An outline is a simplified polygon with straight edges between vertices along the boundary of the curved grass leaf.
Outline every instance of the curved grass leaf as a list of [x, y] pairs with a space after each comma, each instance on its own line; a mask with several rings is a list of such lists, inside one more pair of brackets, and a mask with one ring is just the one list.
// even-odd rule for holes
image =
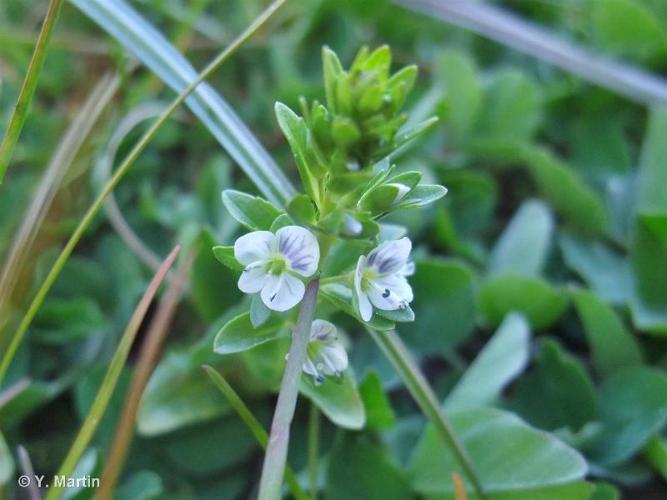
[[[209, 130], [267, 199], [281, 206], [294, 196], [295, 190], [284, 174], [248, 128], [221, 96], [209, 84], [201, 83], [184, 102]], [[72, 3], [95, 22], [162, 79], [164, 83], [177, 92], [181, 92], [196, 78], [197, 73], [191, 65], [164, 36], [149, 23], [128, 4], [121, 0], [110, 2], [103, 0], [72, 0]]]

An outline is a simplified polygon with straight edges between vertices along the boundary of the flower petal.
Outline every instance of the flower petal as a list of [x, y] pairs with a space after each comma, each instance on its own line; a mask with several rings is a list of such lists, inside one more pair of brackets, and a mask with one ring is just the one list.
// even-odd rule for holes
[[319, 246], [316, 238], [311, 232], [304, 228], [299, 226], [285, 226], [277, 231], [276, 235], [278, 242], [278, 249], [282, 255], [286, 258], [290, 266], [291, 270], [305, 277], [313, 275], [317, 269], [319, 262]]
[[286, 273], [278, 275], [269, 274], [264, 287], [261, 292], [261, 298], [265, 305], [270, 309], [276, 311], [285, 311], [290, 309], [300, 302], [304, 296], [305, 286], [299, 279]]
[[391, 276], [384, 276], [370, 282], [371, 286], [368, 291], [368, 295], [373, 305], [379, 309], [384, 310], [396, 310], [413, 300], [413, 293], [411, 288], [406, 279], [399, 275], [393, 275]]
[[363, 321], [369, 321], [373, 314], [373, 309], [368, 297], [363, 291], [361, 285], [363, 273], [366, 266], [366, 257], [362, 255], [359, 257], [355, 271], [354, 282], [355, 293], [357, 297], [358, 306], [360, 315]]
[[348, 367], [348, 356], [343, 346], [338, 342], [333, 343], [335, 344], [323, 346], [315, 363], [316, 368], [321, 361], [323, 366], [322, 371], [328, 375], [338, 375]]
[[241, 291], [245, 293], [258, 293], [264, 286], [268, 276], [266, 269], [262, 266], [258, 266], [254, 267], [248, 267], [242, 272], [238, 282], [238, 286]]
[[335, 341], [337, 337], [337, 330], [335, 326], [328, 321], [320, 319], [315, 319], [311, 325], [310, 340], [313, 341], [317, 341], [325, 343]]
[[237, 239], [234, 245], [234, 255], [237, 261], [246, 266], [255, 262], [267, 260], [275, 247], [275, 235], [268, 231], [255, 231], [244, 235]]
[[381, 274], [392, 274], [400, 272], [405, 268], [412, 246], [410, 239], [406, 237], [397, 240], [387, 241], [378, 246], [368, 254], [366, 265], [369, 267], [373, 267]]

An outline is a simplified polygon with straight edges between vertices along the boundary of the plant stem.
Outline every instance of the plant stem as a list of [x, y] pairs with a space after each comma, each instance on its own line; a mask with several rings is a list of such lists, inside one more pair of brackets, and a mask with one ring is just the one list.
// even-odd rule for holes
[[307, 345], [309, 340], [311, 327], [314, 317], [319, 287], [319, 278], [315, 278], [307, 285], [294, 331], [278, 398], [272, 422], [269, 440], [264, 461], [258, 496], [258, 500], [278, 500], [280, 495], [288, 448], [290, 428], [295, 410], [303, 364], [306, 358]]
[[160, 128], [189, 95], [224, 62], [270, 18], [287, 0], [275, 0], [254, 22], [214, 59], [172, 102], [156, 120], [135, 145], [109, 181], [105, 185], [103, 189], [88, 210], [61, 252], [40, 287], [35, 297], [31, 303], [0, 363], [0, 388], [7, 370], [26, 332], [50, 289], [69, 257], [96, 215], [102, 207], [107, 196], [117, 185]]
[[310, 494], [312, 500], [316, 500], [318, 492], [318, 465], [319, 443], [320, 414], [316, 405], [311, 402], [310, 406], [308, 426], [308, 467]]
[[[178, 244], [171, 252], [153, 278], [131, 317], [108, 367], [107, 371], [89, 411], [71, 447], [56, 474], [60, 477], [71, 477], [72, 473], [93, 436], [109, 404], [137, 333], [156, 294], [169, 269], [180, 251], [180, 247]], [[62, 492], [63, 487], [55, 483], [50, 486], [46, 499], [51, 500], [59, 498]]]
[[[260, 445], [265, 449], [269, 439], [268, 434], [260, 422], [255, 417], [247, 406], [226, 380], [214, 369], [210, 366], [204, 364], [202, 367], [206, 372], [214, 383], [226, 397], [232, 407], [244, 422]], [[288, 464], [286, 464], [284, 478], [294, 497], [298, 500], [309, 500], [307, 495], [300, 485], [294, 472]]]
[[487, 498], [478, 475], [466, 451], [460, 442], [447, 417], [442, 410], [437, 398], [405, 346], [395, 331], [385, 332], [379, 332], [367, 327], [369, 333], [388, 358], [403, 380], [408, 390], [424, 414], [431, 422], [455, 456], [477, 495], [481, 499]]
[[1, 184], [11, 159], [14, 148], [26, 119], [30, 103], [34, 94], [46, 55], [49, 40], [63, 4], [65, 0], [51, 0], [32, 55], [26, 75], [4, 137], [0, 147], [0, 184]]

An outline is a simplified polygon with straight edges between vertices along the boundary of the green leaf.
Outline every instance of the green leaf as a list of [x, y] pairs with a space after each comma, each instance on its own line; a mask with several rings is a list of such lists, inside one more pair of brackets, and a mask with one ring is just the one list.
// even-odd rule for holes
[[295, 222], [301, 225], [312, 226], [316, 225], [318, 216], [317, 214], [317, 210], [312, 199], [308, 195], [302, 194], [298, 194], [293, 198], [291, 199], [286, 208], [288, 214]]
[[395, 205], [395, 209], [416, 208], [425, 206], [435, 202], [447, 194], [447, 188], [440, 185], [434, 185], [422, 184], [417, 186], [404, 196], [399, 203]]
[[118, 500], [155, 500], [164, 493], [163, 483], [161, 477], [155, 472], [147, 470], [140, 470], [129, 477], [125, 480], [115, 493], [114, 497]]
[[554, 323], [564, 312], [568, 302], [567, 294], [555, 289], [545, 280], [533, 277], [528, 277], [512, 273], [501, 273], [485, 281], [480, 287], [478, 297], [480, 309], [486, 320], [492, 325], [498, 325], [509, 312], [516, 311], [522, 313], [527, 318], [534, 329], [542, 329]]
[[0, 486], [6, 484], [14, 475], [14, 463], [11, 452], [10, 452], [5, 439], [2, 433], [0, 433]]
[[339, 380], [328, 376], [320, 385], [315, 385], [310, 376], [302, 375], [300, 383], [300, 391], [307, 397], [336, 425], [347, 429], [358, 430], [364, 427], [366, 420], [364, 405], [360, 396], [354, 376], [351, 369], [346, 369]]
[[229, 413], [231, 409], [226, 401], [219, 397], [217, 390], [202, 373], [199, 363], [193, 363], [190, 352], [183, 351], [179, 352], [170, 352], [157, 367], [150, 380], [141, 401], [137, 421], [138, 434], [149, 436], [164, 434], [194, 423], [204, 421], [223, 414]]
[[305, 121], [284, 104], [277, 102], [275, 105], [275, 112], [279, 125], [289, 144], [296, 161], [298, 170], [306, 193], [314, 200], [316, 204], [320, 205], [319, 190], [316, 174], [323, 173], [322, 168], [314, 158], [312, 149], [314, 145]]
[[623, 304], [628, 301], [633, 285], [633, 278], [629, 259], [616, 253], [600, 242], [580, 239], [572, 235], [565, 233], [559, 239], [559, 245], [566, 263], [571, 269], [581, 276], [598, 297], [612, 304]]
[[281, 214], [280, 210], [264, 199], [234, 190], [225, 190], [222, 194], [222, 199], [223, 203], [231, 215], [240, 223], [251, 230], [269, 230], [274, 220]]
[[[639, 170], [639, 187], [637, 197], [637, 211], [641, 214], [661, 215], [667, 218], [667, 170], [665, 166], [665, 158], [667, 158], [667, 109], [656, 108], [651, 111], [649, 119], [648, 128], [643, 142]], [[613, 0], [612, 3], [620, 1]]]
[[326, 478], [325, 500], [410, 500], [414, 497], [404, 473], [393, 461], [386, 451], [380, 447], [371, 443], [364, 435], [347, 433], [337, 443], [331, 453]]
[[576, 307], [583, 324], [585, 333], [592, 352], [593, 364], [599, 373], [605, 375], [611, 375], [622, 369], [642, 364], [642, 356], [639, 345], [631, 333], [627, 329], [613, 309], [602, 302], [595, 294], [580, 289], [573, 294]]
[[[666, 54], [667, 50], [667, 29], [658, 14], [650, 10], [643, 2], [630, 0], [595, 0], [592, 5], [592, 27], [597, 39], [604, 49], [619, 55], [633, 56], [643, 60]], [[628, 29], [631, 25], [632, 29]]]
[[595, 192], [588, 188], [575, 172], [555, 156], [547, 150], [531, 146], [523, 148], [521, 153], [538, 188], [544, 198], [551, 203], [558, 213], [564, 217], [570, 226], [587, 235], [597, 235], [603, 232], [607, 224], [607, 215], [604, 205]]
[[243, 271], [244, 267], [242, 264], [237, 261], [234, 255], [234, 246], [214, 246], [212, 249], [214, 255], [217, 260], [228, 268], [233, 271]]
[[258, 328], [266, 323], [266, 321], [270, 318], [271, 314], [271, 310], [266, 307], [261, 298], [260, 294], [254, 294], [251, 300], [251, 304], [249, 314], [251, 323], [254, 328]]
[[342, 65], [335, 52], [328, 47], [324, 46], [322, 49], [322, 60], [323, 66], [324, 84], [328, 108], [333, 113], [337, 113], [336, 102], [336, 90], [337, 82], [344, 73]]
[[403, 337], [407, 344], [422, 353], [440, 353], [445, 349], [451, 348], [470, 334], [475, 326], [476, 306], [472, 271], [465, 265], [454, 260], [430, 259], [416, 261], [416, 271], [409, 281], [416, 292], [415, 299], [411, 305], [415, 313], [415, 321], [401, 326], [401, 331], [406, 333]]
[[667, 335], [667, 264], [667, 242], [658, 234], [652, 228], [648, 217], [641, 215], [636, 222], [634, 230], [634, 240], [631, 252], [631, 259], [634, 270], [635, 280], [630, 302], [633, 320], [636, 327], [641, 330], [660, 335]]
[[475, 123], [480, 110], [483, 96], [476, 68], [471, 58], [464, 54], [453, 51], [447, 51], [438, 58], [437, 73], [444, 83], [445, 91], [445, 115], [444, 119], [448, 134], [452, 137], [453, 143], [460, 143], [465, 139]]
[[373, 429], [391, 429], [396, 423], [396, 416], [384, 391], [382, 385], [380, 378], [376, 371], [369, 371], [362, 381], [359, 388], [361, 397], [363, 401], [367, 420], [366, 427]]
[[585, 424], [595, 418], [596, 407], [594, 387], [586, 372], [576, 358], [563, 351], [555, 341], [547, 340], [542, 345], [535, 363], [535, 368], [520, 379], [515, 388], [515, 408], [530, 423], [544, 429], [555, 430], [564, 427], [577, 431]]
[[[453, 427], [476, 468], [485, 491], [491, 495], [528, 490], [569, 483], [583, 478], [587, 471], [586, 461], [575, 451], [548, 433], [534, 429], [511, 413], [489, 408], [452, 411], [450, 416]], [[459, 465], [447, 448], [443, 447], [441, 438], [430, 425], [420, 440], [410, 461], [408, 470], [414, 489], [421, 494], [453, 493], [453, 488], [450, 473], [454, 471], [464, 477]]]
[[481, 106], [482, 111], [479, 115], [476, 130], [476, 135], [498, 142], [521, 143], [530, 139], [540, 124], [542, 116], [542, 110], [540, 90], [533, 80], [524, 73], [514, 69], [507, 69], [493, 75], [490, 85], [485, 89], [483, 102]]
[[602, 428], [590, 452], [591, 457], [602, 465], [609, 466], [619, 464], [629, 459], [642, 448], [655, 433], [662, 429], [667, 421], [667, 375], [663, 372], [648, 367], [638, 367], [625, 370], [610, 377], [603, 385], [598, 396], [599, 416]]
[[286, 329], [286, 320], [280, 316], [274, 315], [258, 327], [254, 327], [251, 321], [251, 314], [248, 312], [235, 317], [224, 325], [215, 337], [214, 346], [214, 351], [219, 354], [228, 354], [240, 352], [247, 350], [264, 343], [286, 336], [288, 333]]
[[409, 305], [404, 306], [396, 310], [383, 310], [377, 309], [375, 310], [376, 314], [394, 322], [402, 322], [402, 323], [414, 321], [415, 315], [413, 311]]
[[520, 314], [510, 314], [505, 319], [497, 331], [466, 370], [463, 376], [446, 398], [444, 405], [449, 410], [492, 404], [499, 396], [504, 387], [523, 371], [528, 361], [530, 344], [530, 333], [528, 323]]
[[[590, 496], [594, 488], [592, 484], [582, 481], [577, 481], [568, 484], [502, 492], [495, 492], [487, 495], [487, 500], [599, 500]], [[429, 495], [427, 500], [459, 500], [453, 493], [444, 495]], [[467, 496], [467, 500], [479, 500], [479, 497], [470, 491]], [[600, 500], [610, 500], [606, 498]]]
[[495, 245], [489, 257], [488, 271], [490, 275], [502, 272], [510, 272], [530, 276], [536, 276], [540, 274], [549, 251], [554, 223], [552, 214], [547, 205], [537, 200], [531, 200], [523, 203], [508, 225]]
[[[321, 286], [320, 291], [321, 296], [347, 314], [361, 321], [358, 311], [353, 304], [353, 295], [351, 289], [341, 284], [327, 284]], [[392, 330], [395, 326], [394, 322], [387, 319], [381, 316], [376, 313], [366, 324], [376, 330], [383, 331]]]

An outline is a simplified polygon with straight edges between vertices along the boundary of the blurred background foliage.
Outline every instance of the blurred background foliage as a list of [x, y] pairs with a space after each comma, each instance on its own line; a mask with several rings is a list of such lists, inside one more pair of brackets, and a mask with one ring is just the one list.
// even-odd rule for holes
[[[436, 112], [441, 124], [397, 160], [401, 169], [416, 169], [449, 189], [447, 197], [427, 212], [411, 212], [392, 221], [407, 226], [416, 244], [415, 321], [398, 330], [448, 409], [487, 405], [453, 421], [462, 433], [484, 432], [483, 442], [465, 441], [474, 459], [499, 452], [506, 469], [477, 464], [500, 498], [619, 498], [664, 498], [667, 493], [667, 374], [667, 111], [635, 103], [537, 60], [461, 29], [381, 0], [305, 0], [288, 4], [270, 30], [264, 30], [209, 80], [293, 180], [295, 164], [274, 119], [273, 106], [278, 99], [297, 110], [299, 96], [323, 99], [320, 49], [328, 44], [347, 64], [361, 45], [390, 44], [397, 65], [418, 64], [421, 75], [408, 107], [415, 122]], [[253, 492], [263, 453], [229, 405], [199, 367], [206, 362], [220, 370], [265, 425], [269, 420], [287, 346], [282, 340], [226, 357], [212, 353], [213, 338], [222, 324], [244, 308], [232, 274], [214, 259], [212, 245], [231, 244], [241, 231], [221, 207], [221, 189], [256, 190], [199, 120], [184, 108], [159, 133], [114, 193], [122, 217], [152, 253], [162, 257], [178, 241], [195, 257], [185, 295], [177, 311], [165, 351], [144, 395], [132, 448], [117, 495], [121, 498], [244, 498]], [[174, 94], [70, 3], [64, 7], [12, 165], [0, 190], [0, 255], [6, 256], [40, 177], [89, 93], [106, 72], [118, 73], [121, 84], [74, 159], [31, 248], [0, 323], [7, 336], [14, 329], [61, 246], [99, 190], [107, 161], [116, 164], [137, 140], [154, 105], [167, 103]], [[7, 446], [0, 446], [0, 476], [10, 496], [16, 493], [10, 455], [17, 444], [25, 445], [39, 474], [54, 473], [91, 403], [127, 320], [153, 272], [104, 215], [98, 216], [46, 299], [12, 367], [4, 388], [18, 389], [0, 402], [0, 424]], [[451, 460], [387, 361], [360, 326], [343, 316], [336, 318], [346, 336], [367, 419], [363, 431], [344, 430], [322, 419], [320, 485], [326, 499], [444, 497], [452, 494]], [[506, 0], [495, 4], [547, 28], [551, 32], [657, 74], [667, 72], [667, 3], [661, 0], [566, 0], [559, 2]], [[200, 68], [261, 11], [261, 1], [145, 0], [130, 4]], [[6, 124], [26, 69], [46, 3], [10, 0], [0, 7], [0, 130]], [[80, 471], [99, 474], [133, 369], [134, 353]], [[297, 472], [306, 464], [308, 405], [303, 398], [297, 410], [289, 461]], [[575, 449], [588, 461], [588, 484], [574, 479], [563, 486], [535, 478], [577, 460]], [[552, 445], [553, 460], [524, 463], [536, 439]], [[121, 123], [127, 124], [115, 151], [107, 145]], [[90, 498], [91, 490], [67, 490], [68, 498]]]

